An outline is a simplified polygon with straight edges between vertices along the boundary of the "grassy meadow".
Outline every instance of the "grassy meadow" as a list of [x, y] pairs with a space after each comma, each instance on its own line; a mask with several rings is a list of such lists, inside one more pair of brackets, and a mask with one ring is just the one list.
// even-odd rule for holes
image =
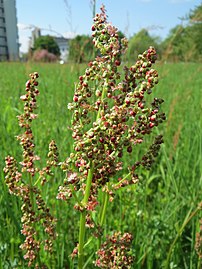
[[[195, 214], [195, 210], [202, 199], [202, 72], [202, 65], [195, 63], [158, 63], [155, 67], [159, 73], [160, 83], [155, 87], [152, 95], [164, 99], [162, 110], [166, 112], [167, 120], [157, 131], [164, 134], [164, 142], [157, 160], [151, 171], [142, 171], [139, 183], [122, 191], [118, 191], [113, 202], [108, 210], [106, 225], [108, 232], [115, 230], [132, 233], [134, 238], [133, 245], [135, 260], [134, 269], [201, 269], [202, 267], [195, 250], [195, 235], [199, 228], [199, 220], [202, 216], [202, 211]], [[23, 105], [19, 98], [24, 93], [25, 83], [30, 72], [38, 71], [40, 76], [39, 83], [38, 112], [39, 116], [32, 126], [35, 137], [37, 155], [41, 156], [41, 165], [45, 164], [45, 156], [48, 151], [48, 145], [51, 139], [55, 140], [59, 149], [61, 162], [70, 153], [72, 146], [71, 132], [68, 128], [71, 120], [71, 112], [67, 110], [67, 105], [72, 99], [74, 88], [74, 83], [83, 72], [86, 65], [33, 64], [29, 63], [0, 63], [0, 217], [0, 269], [21, 268], [27, 268], [23, 258], [23, 254], [19, 248], [23, 240], [20, 230], [21, 204], [18, 198], [10, 195], [4, 181], [4, 158], [9, 154], [20, 160], [21, 149], [15, 137], [21, 132], [16, 116], [22, 112]], [[50, 259], [44, 255], [44, 259], [49, 259], [49, 268], [75, 268], [69, 256], [77, 243], [79, 214], [73, 209], [73, 204], [56, 200], [57, 191], [63, 180], [64, 175], [58, 170], [55, 177], [45, 186], [46, 200], [58, 222], [57, 227], [58, 235], [54, 248], [54, 259]], [[131, 160], [125, 160], [126, 164]], [[134, 151], [134, 155], [139, 153]]]

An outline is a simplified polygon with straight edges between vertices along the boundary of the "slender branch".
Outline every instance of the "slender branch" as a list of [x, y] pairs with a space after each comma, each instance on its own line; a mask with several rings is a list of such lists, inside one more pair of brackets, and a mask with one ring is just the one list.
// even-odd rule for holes
[[91, 162], [89, 173], [88, 171], [88, 176], [86, 186], [84, 197], [82, 203], [83, 207], [83, 211], [81, 212], [80, 219], [80, 224], [79, 237], [78, 256], [78, 269], [82, 269], [83, 268], [84, 260], [84, 247], [85, 233], [86, 211], [85, 206], [86, 206], [90, 195], [90, 191], [92, 183], [94, 168], [93, 164]]
[[82, 203], [78, 200], [80, 199], [78, 198], [73, 186], [71, 185], [70, 184], [70, 188], [72, 192], [72, 194], [79, 206], [83, 207]]
[[[106, 217], [107, 207], [109, 199], [109, 194], [106, 192], [104, 192], [103, 199], [103, 201], [100, 214], [100, 222], [99, 224], [102, 229], [102, 227], [103, 225]], [[101, 244], [101, 236], [102, 238], [101, 234], [98, 238], [98, 249], [100, 248]]]

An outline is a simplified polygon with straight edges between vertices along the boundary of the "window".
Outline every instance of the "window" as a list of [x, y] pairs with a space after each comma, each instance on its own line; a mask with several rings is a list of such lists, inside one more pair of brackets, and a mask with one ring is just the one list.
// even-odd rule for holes
[[4, 23], [5, 23], [5, 18], [4, 17], [0, 17], [0, 21]]

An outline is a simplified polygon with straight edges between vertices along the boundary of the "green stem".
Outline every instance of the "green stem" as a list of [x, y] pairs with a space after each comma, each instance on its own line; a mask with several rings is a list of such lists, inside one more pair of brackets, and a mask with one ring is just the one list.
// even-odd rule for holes
[[[101, 229], [103, 225], [106, 217], [107, 207], [109, 199], [109, 194], [106, 192], [104, 192], [103, 199], [103, 201], [100, 214], [100, 224], [99, 222], [100, 227]], [[102, 235], [99, 235], [98, 240], [98, 250], [101, 246], [101, 239]]]
[[100, 220], [100, 226], [102, 226], [104, 222], [106, 214], [108, 201], [109, 201], [109, 194], [105, 192], [104, 199], [104, 204]]
[[123, 177], [120, 181], [113, 185], [113, 187], [117, 187], [119, 185], [123, 182], [126, 180], [124, 179], [127, 179], [131, 174], [132, 173], [128, 173], [125, 177]]
[[82, 207], [83, 206], [81, 202], [80, 202], [78, 197], [77, 196], [75, 191], [73, 185], [70, 185], [70, 188], [73, 196], [80, 207]]
[[33, 210], [35, 209], [34, 197], [33, 192], [33, 179], [31, 174], [29, 172], [29, 181], [30, 195], [30, 200]]
[[[88, 201], [90, 194], [90, 192], [92, 181], [94, 169], [92, 162], [91, 161], [89, 173], [88, 174], [85, 192], [82, 204], [84, 208], [80, 216], [80, 224], [79, 237], [78, 256], [78, 269], [83, 269], [84, 261], [84, 248], [85, 234], [85, 230], [86, 212], [85, 207]], [[102, 93], [101, 100], [103, 100], [105, 96], [106, 92], [106, 90], [107, 89], [103, 88]], [[96, 121], [100, 118], [101, 108], [102, 107], [100, 107], [97, 114]]]
[[80, 219], [80, 224], [79, 237], [78, 256], [78, 269], [83, 269], [84, 259], [84, 248], [85, 232], [86, 228], [85, 227], [86, 217], [86, 213], [85, 206], [86, 206], [90, 195], [90, 191], [92, 183], [93, 174], [94, 168], [92, 163], [91, 163], [89, 172], [88, 173], [87, 181], [86, 186], [84, 197], [82, 202], [82, 206], [84, 207], [83, 211], [81, 212]]
[[[106, 88], [103, 88], [102, 93], [101, 99], [103, 102], [106, 92]], [[100, 118], [101, 107], [100, 106], [97, 114], [96, 121]]]
[[109, 199], [109, 195], [106, 191], [104, 194], [104, 200], [103, 198], [104, 202], [103, 209], [101, 213], [100, 224], [100, 226], [103, 226], [106, 214], [107, 207]]

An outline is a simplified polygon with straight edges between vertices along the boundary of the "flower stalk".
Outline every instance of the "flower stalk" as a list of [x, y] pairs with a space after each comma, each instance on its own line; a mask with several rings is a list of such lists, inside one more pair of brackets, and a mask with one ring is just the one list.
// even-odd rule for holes
[[80, 223], [79, 238], [78, 257], [78, 268], [81, 269], [83, 268], [84, 258], [84, 248], [85, 236], [85, 232], [86, 226], [85, 228], [86, 219], [86, 215], [87, 213], [85, 209], [86, 205], [87, 205], [90, 194], [91, 184], [92, 186], [93, 172], [93, 165], [91, 162], [90, 167], [90, 169], [88, 174], [86, 186], [84, 198], [82, 202], [83, 209], [80, 214]]
[[[58, 155], [55, 141], [51, 141], [49, 145], [49, 150], [47, 164], [43, 169], [39, 169], [36, 165], [36, 161], [40, 159], [34, 152], [35, 147], [34, 140], [34, 136], [32, 130], [32, 121], [37, 118], [37, 114], [34, 113], [37, 108], [37, 100], [36, 98], [39, 94], [39, 90], [35, 87], [39, 85], [37, 80], [39, 76], [37, 72], [30, 74], [30, 78], [26, 84], [26, 94], [22, 95], [20, 99], [24, 102], [24, 113], [18, 116], [19, 126], [25, 131], [16, 137], [19, 141], [22, 148], [22, 159], [19, 163], [21, 170], [18, 167], [18, 163], [12, 156], [6, 156], [5, 161], [6, 165], [4, 169], [5, 175], [5, 181], [11, 194], [18, 196], [22, 201], [22, 216], [21, 220], [22, 224], [22, 228], [21, 232], [25, 238], [24, 243], [19, 246], [25, 252], [24, 259], [28, 261], [28, 268], [35, 264], [35, 268], [46, 268], [46, 265], [41, 263], [40, 253], [42, 246], [46, 252], [52, 253], [53, 246], [53, 242], [56, 237], [55, 229], [56, 219], [51, 215], [49, 207], [45, 203], [40, 185], [44, 185], [48, 177], [52, 176], [53, 174], [51, 169], [57, 165], [58, 161]], [[39, 230], [43, 230], [44, 235], [42, 238]]]
[[[101, 230], [103, 229], [103, 225], [105, 221], [106, 218], [107, 208], [109, 200], [109, 193], [105, 192], [103, 194], [103, 198], [101, 207], [100, 216], [99, 222], [99, 226]], [[101, 246], [102, 234], [99, 234], [98, 239], [98, 248], [99, 250]]]
[[150, 103], [146, 100], [147, 95], [151, 94], [153, 88], [158, 82], [158, 72], [151, 67], [157, 59], [155, 49], [151, 47], [141, 55], [139, 55], [136, 63], [130, 67], [123, 66], [122, 76], [119, 70], [122, 66], [121, 58], [127, 48], [127, 40], [119, 38], [118, 30], [108, 22], [105, 7], [101, 6], [101, 13], [95, 16], [92, 31], [93, 42], [99, 53], [95, 60], [89, 63], [84, 74], [80, 76], [75, 88], [73, 100], [67, 107], [73, 112], [71, 128], [74, 141], [74, 150], [66, 160], [62, 163], [61, 168], [66, 174], [64, 185], [59, 187], [57, 198], [68, 201], [71, 197], [76, 197], [74, 208], [80, 212], [79, 241], [78, 246], [73, 252], [73, 256], [78, 255], [78, 268], [82, 269], [85, 263], [84, 246], [94, 244], [94, 240], [87, 240], [87, 229], [91, 229], [91, 233], [97, 240], [98, 249], [102, 244], [104, 225], [107, 215], [108, 202], [112, 202], [116, 190], [138, 182], [138, 176], [137, 171], [140, 166], [150, 169], [153, 162], [154, 162], [163, 140], [161, 135], [156, 136], [153, 142], [139, 160], [128, 165], [128, 173], [122, 177], [117, 177], [124, 168], [123, 157], [131, 154], [135, 149], [136, 145], [142, 144], [147, 140], [147, 136], [152, 134], [154, 129], [165, 120], [165, 114], [160, 112], [160, 107], [164, 100], [156, 98]]

